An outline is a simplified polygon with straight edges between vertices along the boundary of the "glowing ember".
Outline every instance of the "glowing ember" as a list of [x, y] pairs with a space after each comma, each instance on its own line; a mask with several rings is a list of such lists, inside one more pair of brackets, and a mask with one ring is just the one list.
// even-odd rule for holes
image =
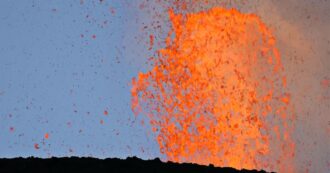
[[15, 128], [13, 127], [11, 127], [9, 128], [10, 132], [14, 132], [15, 130]]
[[39, 144], [35, 143], [34, 146], [35, 149], [40, 149]]
[[108, 115], [108, 111], [106, 109], [104, 112], [104, 115]]
[[152, 35], [149, 36], [150, 40], [150, 45], [149, 50], [151, 50], [153, 46], [154, 42], [154, 36]]
[[275, 39], [271, 32], [257, 16], [252, 14], [243, 14], [238, 11], [219, 8], [214, 8], [208, 11], [183, 15], [169, 12], [173, 28], [166, 41], [166, 48], [159, 50], [158, 58], [154, 59], [154, 66], [152, 70], [146, 73], [139, 73], [138, 77], [133, 79], [132, 96], [132, 109], [137, 114], [141, 113], [148, 116], [160, 147], [160, 151], [170, 160], [180, 162], [193, 162], [201, 164], [214, 164], [218, 166], [229, 166], [238, 168], [259, 169], [265, 169], [289, 172], [293, 171], [294, 144], [291, 139], [294, 117], [292, 112], [289, 93], [285, 91], [287, 82], [284, 75], [279, 52], [275, 46]]
[[49, 134], [47, 133], [45, 133], [44, 137], [45, 139], [49, 139]]

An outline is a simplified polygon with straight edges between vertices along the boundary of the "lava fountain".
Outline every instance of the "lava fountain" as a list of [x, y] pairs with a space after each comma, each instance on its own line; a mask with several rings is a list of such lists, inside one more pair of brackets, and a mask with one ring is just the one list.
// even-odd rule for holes
[[234, 9], [213, 8], [208, 11], [184, 14], [176, 14], [170, 9], [169, 14], [172, 28], [168, 35], [165, 48], [158, 50], [157, 57], [153, 59], [153, 68], [145, 73], [140, 72], [137, 77], [132, 79], [132, 109], [135, 114], [142, 114], [148, 117], [153, 130], [156, 135], [160, 150], [169, 160], [179, 162], [191, 162], [207, 165], [211, 163], [217, 166], [228, 166], [237, 168], [256, 169], [264, 169], [273, 171], [294, 172], [294, 157], [295, 147], [291, 136], [294, 126], [294, 115], [289, 93], [286, 87], [287, 83], [279, 51], [276, 47], [276, 40], [270, 29], [255, 14], [244, 14]]

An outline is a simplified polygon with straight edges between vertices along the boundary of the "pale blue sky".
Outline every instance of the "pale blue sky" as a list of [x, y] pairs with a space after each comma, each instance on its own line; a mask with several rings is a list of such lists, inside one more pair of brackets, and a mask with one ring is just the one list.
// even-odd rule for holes
[[[33, 0], [20, 1], [2, 0], [0, 4], [0, 146], [0, 157], [31, 156], [47, 157], [52, 156], [67, 156], [72, 155], [102, 157], [123, 157], [134, 155], [144, 158], [160, 157], [158, 145], [149, 130], [148, 124], [140, 126], [141, 116], [133, 124], [134, 116], [130, 107], [130, 81], [140, 70], [144, 71], [148, 68], [145, 64], [146, 59], [151, 56], [152, 52], [147, 50], [149, 46], [148, 39], [141, 30], [150, 20], [146, 13], [139, 9], [140, 1], [129, 1], [109, 0], [101, 2], [99, 0], [82, 2], [78, 0], [41, 1]], [[49, 133], [49, 139], [44, 139], [45, 133]], [[39, 145], [40, 149], [34, 149], [35, 144]], [[104, 115], [105, 110], [110, 114]], [[99, 123], [103, 120], [104, 124]]]

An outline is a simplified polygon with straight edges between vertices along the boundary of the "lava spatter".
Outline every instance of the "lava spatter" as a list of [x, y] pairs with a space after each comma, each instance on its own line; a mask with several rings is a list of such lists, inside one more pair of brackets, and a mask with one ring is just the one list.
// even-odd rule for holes
[[291, 135], [294, 125], [294, 117], [290, 100], [290, 94], [286, 88], [287, 83], [284, 72], [279, 51], [276, 47], [276, 40], [270, 29], [255, 14], [244, 14], [234, 9], [213, 8], [207, 11], [195, 13], [176, 14], [170, 9], [169, 14], [172, 28], [166, 41], [166, 47], [158, 51], [158, 57], [153, 59], [154, 65], [152, 69], [145, 73], [140, 72], [137, 77], [132, 79], [132, 108], [135, 113], [147, 115], [153, 130], [156, 134], [160, 150], [169, 160], [179, 162], [193, 162], [207, 165], [211, 163], [217, 166], [229, 166], [237, 168], [261, 169], [290, 172], [294, 171], [293, 160], [295, 148]]

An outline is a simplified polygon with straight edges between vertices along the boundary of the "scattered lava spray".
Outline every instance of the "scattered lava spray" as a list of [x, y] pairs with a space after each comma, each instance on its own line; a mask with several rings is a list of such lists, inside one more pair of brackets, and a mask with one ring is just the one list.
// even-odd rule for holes
[[169, 14], [172, 28], [166, 40], [166, 47], [159, 50], [152, 69], [145, 73], [139, 73], [137, 78], [133, 78], [132, 97], [132, 108], [135, 113], [147, 115], [156, 134], [160, 150], [169, 160], [179, 162], [192, 162], [207, 165], [211, 163], [217, 166], [229, 166], [237, 168], [261, 169], [290, 172], [294, 171], [293, 160], [295, 147], [291, 135], [294, 125], [294, 118], [289, 93], [286, 88], [286, 79], [279, 52], [276, 46], [276, 40], [270, 29], [262, 22], [258, 16], [251, 14], [243, 14], [233, 9], [214, 8], [204, 12], [181, 14], [176, 14], [170, 9]]

